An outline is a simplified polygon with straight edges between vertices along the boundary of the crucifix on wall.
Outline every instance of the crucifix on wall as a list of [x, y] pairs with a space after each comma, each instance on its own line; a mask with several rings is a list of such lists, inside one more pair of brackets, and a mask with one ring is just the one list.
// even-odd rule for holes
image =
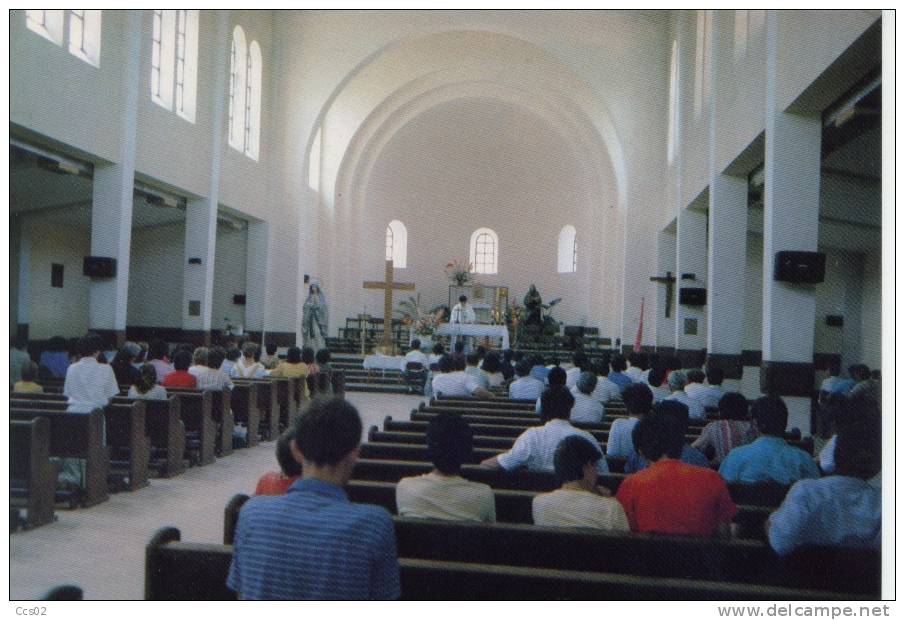
[[676, 278], [671, 271], [667, 271], [665, 277], [656, 276], [654, 277], [650, 277], [650, 281], [666, 285], [666, 300], [665, 317], [668, 318], [671, 316], [671, 311], [673, 292], [673, 288], [676, 282]]
[[385, 270], [385, 279], [383, 282], [377, 281], [367, 281], [363, 283], [363, 288], [368, 289], [380, 289], [384, 291], [384, 323], [383, 336], [378, 348], [384, 355], [393, 355], [395, 351], [395, 344], [392, 333], [393, 290], [414, 290], [416, 286], [412, 283], [398, 283], [393, 281], [394, 268], [392, 260], [387, 260]]

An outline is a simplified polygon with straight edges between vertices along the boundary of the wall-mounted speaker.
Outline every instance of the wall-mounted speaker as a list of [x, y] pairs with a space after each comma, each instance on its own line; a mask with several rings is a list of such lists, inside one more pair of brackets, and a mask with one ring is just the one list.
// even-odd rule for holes
[[681, 305], [694, 306], [704, 306], [707, 302], [707, 290], [703, 288], [682, 287], [679, 292], [679, 302]]
[[83, 274], [91, 278], [112, 278], [116, 276], [117, 268], [117, 260], [111, 257], [89, 256], [85, 256], [83, 262]]
[[774, 280], [793, 283], [810, 284], [818, 284], [824, 282], [826, 255], [819, 252], [791, 251], [780, 251], [775, 254], [774, 269]]
[[826, 326], [831, 327], [843, 327], [844, 323], [844, 319], [842, 315], [826, 315], [825, 320]]
[[188, 260], [188, 264], [193, 265], [201, 265], [202, 263], [202, 259], [198, 257], [190, 257]]
[[242, 306], [246, 305], [246, 295], [244, 294], [237, 294], [233, 296], [233, 304], [236, 305], [242, 305]]

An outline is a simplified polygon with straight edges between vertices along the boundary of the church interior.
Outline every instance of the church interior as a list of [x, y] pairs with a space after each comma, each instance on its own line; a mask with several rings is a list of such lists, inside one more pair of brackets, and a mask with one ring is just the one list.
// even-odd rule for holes
[[[429, 388], [438, 368], [406, 369], [416, 339], [426, 355], [463, 341], [467, 353], [509, 351], [548, 367], [579, 368], [578, 351], [595, 364], [629, 358], [632, 368], [717, 369], [723, 388], [751, 401], [778, 396], [788, 413], [785, 435], [815, 461], [830, 436], [823, 419], [825, 383], [867, 370], [878, 395], [881, 378], [886, 263], [883, 236], [884, 105], [890, 99], [883, 43], [894, 34], [881, 10], [554, 10], [11, 10], [9, 17], [10, 337], [35, 365], [44, 400], [11, 392], [11, 599], [40, 599], [61, 585], [76, 585], [84, 599], [224, 598], [231, 551], [231, 497], [251, 493], [259, 476], [278, 467], [273, 455], [278, 434], [304, 411], [310, 387], [297, 377], [237, 379], [231, 391], [174, 390], [161, 407], [117, 395], [81, 426], [61, 419], [72, 399], [66, 367], [86, 333], [95, 335], [110, 359], [134, 343], [150, 363], [148, 343], [165, 342], [170, 364], [177, 350], [228, 349], [254, 343], [279, 363], [297, 347], [311, 348], [333, 377], [311, 390], [344, 395], [363, 419], [361, 459], [346, 489], [353, 502], [380, 503], [394, 514], [396, 482], [430, 470], [423, 429], [445, 406]], [[490, 598], [493, 588], [513, 588], [507, 598], [718, 599], [878, 599], [894, 590], [880, 575], [879, 547], [805, 556], [798, 570], [772, 556], [764, 526], [786, 495], [755, 494], [729, 483], [743, 536], [719, 543], [532, 526], [531, 498], [553, 481], [482, 473], [481, 460], [504, 452], [517, 437], [496, 428], [528, 428], [539, 422], [501, 386], [482, 398], [445, 405], [474, 426], [474, 454], [461, 475], [490, 484], [496, 494], [497, 530], [425, 528], [394, 515], [404, 599]], [[54, 458], [81, 459], [99, 479], [65, 494], [54, 482]], [[601, 443], [626, 406], [617, 398], [605, 403], [605, 418], [589, 428]], [[550, 547], [544, 558], [505, 558], [507, 545]], [[678, 558], [720, 557], [707, 571]], [[485, 540], [500, 556], [474, 545], [431, 542]], [[626, 475], [609, 463], [613, 494]], [[200, 561], [186, 542], [212, 547]], [[598, 561], [619, 553], [639, 558], [634, 562]]]

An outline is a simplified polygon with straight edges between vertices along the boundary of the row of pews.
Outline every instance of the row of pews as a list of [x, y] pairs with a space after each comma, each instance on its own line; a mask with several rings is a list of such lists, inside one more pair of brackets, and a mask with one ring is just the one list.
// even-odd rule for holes
[[[53, 521], [56, 504], [89, 507], [105, 501], [111, 492], [123, 490], [133, 491], [147, 486], [150, 477], [171, 477], [181, 474], [187, 467], [208, 465], [233, 453], [234, 447], [251, 447], [262, 441], [274, 440], [301, 409], [306, 398], [302, 379], [269, 378], [265, 379], [236, 379], [232, 389], [215, 390], [169, 389], [167, 400], [143, 400], [127, 398], [128, 386], [120, 386], [122, 392], [105, 407], [88, 413], [69, 413], [61, 382], [48, 383], [43, 394], [10, 393], [10, 501], [12, 530], [17, 524], [29, 529]], [[59, 469], [56, 460], [65, 458], [83, 459], [85, 463], [85, 488], [59, 489], [57, 483]], [[234, 430], [238, 424], [248, 430], [244, 441], [234, 441]]]
[[[538, 527], [531, 523], [531, 501], [535, 495], [558, 487], [552, 473], [523, 471], [509, 472], [481, 468], [476, 461], [506, 449], [525, 428], [538, 424], [533, 402], [440, 398], [413, 410], [408, 421], [385, 419], [383, 430], [373, 426], [345, 491], [353, 501], [382, 505], [394, 515], [404, 600], [537, 599], [792, 600], [868, 599], [880, 597], [880, 568], [878, 552], [817, 547], [804, 549], [789, 557], [778, 558], [764, 540], [764, 521], [785, 497], [787, 486], [730, 484], [730, 493], [740, 509], [736, 519], [740, 536], [727, 540]], [[473, 427], [478, 455], [462, 470], [463, 477], [490, 485], [494, 490], [498, 523], [492, 524], [422, 520], [396, 516], [395, 487], [401, 478], [429, 472], [432, 468], [426, 457], [425, 432], [430, 417], [444, 411], [456, 411], [465, 415]], [[224, 540], [222, 545], [182, 542], [177, 528], [162, 528], [146, 547], [146, 598], [152, 600], [228, 600], [236, 597], [225, 585], [232, 554], [232, 542], [239, 511], [249, 496], [239, 494], [231, 500], [224, 510]], [[616, 402], [607, 407], [607, 416], [601, 424], [584, 426], [605, 446], [609, 425], [625, 410]], [[615, 493], [626, 475], [612, 472], [598, 481]], [[610, 460], [611, 471], [621, 471], [618, 460]], [[691, 425], [689, 435], [700, 433], [700, 425]]]

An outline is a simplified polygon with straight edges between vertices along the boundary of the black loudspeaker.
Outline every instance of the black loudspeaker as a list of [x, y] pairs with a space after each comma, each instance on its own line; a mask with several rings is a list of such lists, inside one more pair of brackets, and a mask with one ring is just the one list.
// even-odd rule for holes
[[109, 257], [85, 256], [83, 263], [83, 275], [93, 278], [112, 278], [116, 276], [117, 268], [117, 259]]
[[774, 271], [774, 280], [793, 283], [818, 284], [824, 282], [826, 255], [818, 252], [790, 251], [780, 251], [775, 254]]
[[246, 295], [242, 294], [237, 294], [233, 296], [233, 304], [236, 305], [246, 305]]
[[826, 326], [833, 327], [843, 327], [844, 323], [844, 317], [841, 315], [826, 315], [825, 320]]
[[707, 302], [707, 290], [704, 288], [698, 288], [682, 287], [679, 292], [679, 302], [681, 305], [696, 306], [704, 306]]

